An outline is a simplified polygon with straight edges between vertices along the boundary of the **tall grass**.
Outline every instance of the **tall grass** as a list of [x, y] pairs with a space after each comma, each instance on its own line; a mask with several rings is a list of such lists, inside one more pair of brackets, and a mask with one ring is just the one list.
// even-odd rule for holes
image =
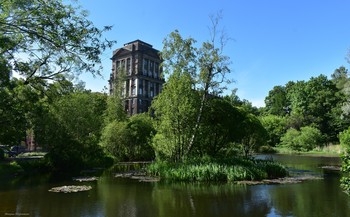
[[232, 158], [228, 159], [211, 159], [188, 161], [183, 163], [155, 162], [148, 166], [147, 171], [150, 175], [157, 176], [167, 180], [178, 181], [226, 181], [230, 182], [246, 180], [260, 180], [270, 178], [275, 178], [287, 176], [288, 174], [287, 170], [281, 165], [270, 160], [258, 160], [239, 158]]
[[301, 151], [296, 151], [291, 149], [287, 147], [275, 147], [276, 152], [282, 154], [314, 154], [329, 155], [333, 156], [334, 155], [339, 155], [343, 153], [344, 153], [344, 151], [340, 144], [336, 145], [329, 144], [329, 145], [322, 146], [318, 146], [312, 150], [303, 152]]

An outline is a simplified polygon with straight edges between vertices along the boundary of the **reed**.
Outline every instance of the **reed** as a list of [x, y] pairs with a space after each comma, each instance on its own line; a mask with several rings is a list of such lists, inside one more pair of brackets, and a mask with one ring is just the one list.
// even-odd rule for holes
[[147, 167], [147, 171], [149, 175], [157, 176], [166, 180], [177, 181], [192, 181], [206, 182], [213, 181], [222, 182], [220, 181], [229, 182], [248, 180], [260, 180], [270, 178], [276, 178], [288, 176], [287, 170], [282, 165], [271, 160], [259, 160], [240, 158], [231, 158], [229, 159], [209, 159], [192, 161], [188, 161], [181, 163], [172, 163], [161, 161], [154, 162]]

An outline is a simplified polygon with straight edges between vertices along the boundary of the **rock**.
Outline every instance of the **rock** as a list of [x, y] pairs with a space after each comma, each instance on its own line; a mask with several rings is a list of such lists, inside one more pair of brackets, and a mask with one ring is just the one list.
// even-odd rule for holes
[[74, 181], [85, 182], [97, 181], [99, 179], [96, 177], [74, 177], [73, 179]]
[[146, 174], [145, 172], [135, 171], [128, 171], [130, 172], [118, 173], [114, 176], [117, 178], [127, 178], [139, 180], [139, 182], [156, 182], [160, 181], [160, 178], [156, 177], [146, 176]]
[[341, 171], [341, 167], [339, 166], [322, 166], [321, 168], [325, 170], [332, 171]]
[[73, 193], [85, 191], [91, 190], [93, 188], [90, 186], [85, 186], [87, 185], [80, 186], [70, 185], [72, 186], [67, 186], [55, 187], [50, 189], [49, 192], [60, 193]]

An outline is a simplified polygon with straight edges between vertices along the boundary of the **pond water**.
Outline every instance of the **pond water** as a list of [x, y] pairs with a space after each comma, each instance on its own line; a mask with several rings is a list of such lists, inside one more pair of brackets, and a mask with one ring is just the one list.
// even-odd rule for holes
[[[194, 216], [207, 217], [218, 216], [222, 217], [226, 216], [273, 217], [277, 216], [290, 217], [350, 217], [350, 199], [339, 187], [339, 173], [327, 173], [320, 167], [340, 164], [340, 159], [331, 157], [317, 157], [278, 155], [273, 155], [274, 159], [283, 163], [292, 169], [293, 173], [307, 173], [323, 176], [323, 180], [311, 180], [296, 184], [266, 185], [257, 185], [253, 186], [229, 184], [181, 183], [147, 183], [129, 179], [113, 177], [114, 172], [105, 173], [98, 181], [85, 183], [70, 181], [54, 181], [46, 176], [17, 179], [9, 181], [0, 181], [0, 216], [30, 216], [45, 217], [84, 216], [88, 217], [107, 216], [133, 217], [137, 216], [148, 217], [179, 217]], [[69, 194], [59, 193], [52, 193], [48, 191], [50, 188], [64, 185], [80, 185], [83, 184], [93, 186], [91, 191]], [[267, 156], [259, 156], [263, 158]]]

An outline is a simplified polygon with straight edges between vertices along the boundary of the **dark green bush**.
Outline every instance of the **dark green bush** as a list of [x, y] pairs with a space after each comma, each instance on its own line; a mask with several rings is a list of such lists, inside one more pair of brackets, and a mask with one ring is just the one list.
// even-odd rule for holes
[[259, 147], [259, 152], [262, 153], [276, 153], [276, 150], [272, 147], [268, 145], [264, 145], [264, 146]]
[[49, 171], [49, 168], [46, 161], [43, 159], [35, 159], [31, 160], [21, 160], [17, 161], [17, 164], [22, 168], [25, 173], [34, 173], [45, 172]]
[[323, 138], [322, 135], [319, 129], [309, 126], [305, 126], [307, 127], [302, 127], [299, 131], [291, 127], [281, 139], [282, 143], [282, 145], [293, 150], [298, 151], [309, 151], [317, 147], [318, 146], [322, 145], [323, 141], [322, 142]]
[[0, 160], [3, 160], [5, 158], [5, 154], [3, 149], [0, 148]]

